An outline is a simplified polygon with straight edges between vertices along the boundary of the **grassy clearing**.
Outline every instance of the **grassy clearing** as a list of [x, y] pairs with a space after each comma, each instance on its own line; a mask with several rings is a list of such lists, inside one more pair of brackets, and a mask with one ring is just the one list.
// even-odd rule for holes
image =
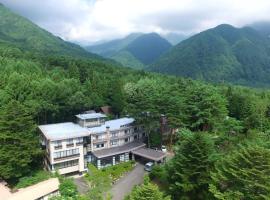
[[91, 164], [88, 166], [89, 170], [89, 172], [85, 177], [87, 181], [88, 181], [91, 188], [88, 194], [86, 195], [89, 196], [91, 200], [92, 199], [99, 200], [104, 198], [104, 196], [111, 196], [108, 192], [111, 187], [112, 184], [126, 173], [130, 171], [134, 168], [136, 162], [132, 161], [128, 161], [130, 162], [124, 162], [114, 166], [112, 166], [99, 170], [93, 165]]
[[42, 170], [38, 170], [33, 172], [28, 176], [20, 178], [18, 182], [15, 186], [14, 188], [16, 189], [23, 188], [36, 184], [42, 181], [44, 181], [54, 176], [53, 174], [47, 171]]

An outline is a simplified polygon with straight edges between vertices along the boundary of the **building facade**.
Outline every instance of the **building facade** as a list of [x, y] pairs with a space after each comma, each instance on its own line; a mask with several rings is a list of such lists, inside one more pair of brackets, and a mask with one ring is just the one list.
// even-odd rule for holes
[[145, 144], [141, 141], [145, 138], [145, 134], [142, 128], [134, 125], [135, 119], [129, 117], [106, 121], [106, 115], [99, 113], [89, 113], [83, 114], [76, 115], [77, 123], [70, 122], [44, 125], [38, 126], [41, 133], [41, 140], [46, 152], [44, 163], [47, 169], [51, 171], [57, 171], [62, 174], [87, 171], [87, 163], [94, 163], [99, 169], [110, 165], [114, 165], [121, 162], [129, 161], [132, 157], [132, 151], [145, 146]]

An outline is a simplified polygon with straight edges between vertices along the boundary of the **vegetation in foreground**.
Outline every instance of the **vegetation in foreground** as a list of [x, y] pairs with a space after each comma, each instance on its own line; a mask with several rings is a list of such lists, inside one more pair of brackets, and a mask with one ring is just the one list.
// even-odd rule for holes
[[[208, 133], [192, 132], [186, 130], [179, 133], [179, 139], [178, 143], [175, 147], [175, 157], [164, 166], [160, 166], [156, 168], [151, 172], [150, 177], [155, 180], [159, 180], [165, 193], [171, 195], [174, 200], [195, 200], [212, 199], [229, 200], [233, 199], [238, 200], [242, 199], [253, 200], [270, 199], [270, 186], [268, 181], [270, 173], [269, 138], [267, 135], [260, 133], [255, 133], [244, 139], [239, 144], [237, 140], [230, 143], [225, 139], [223, 142], [226, 146], [226, 153], [224, 147], [216, 137], [213, 141]], [[230, 137], [238, 137], [236, 134]]]
[[109, 190], [111, 187], [111, 185], [126, 173], [130, 171], [134, 168], [136, 162], [132, 161], [128, 161], [130, 162], [124, 162], [114, 166], [112, 166], [98, 170], [95, 166], [90, 164], [88, 167], [89, 167], [89, 171], [85, 178], [89, 184], [90, 188], [89, 192], [86, 196], [90, 198], [90, 199], [101, 200], [105, 197], [109, 197], [110, 195]]
[[142, 185], [136, 186], [134, 187], [132, 191], [129, 195], [125, 197], [125, 200], [170, 200], [170, 197], [168, 196], [163, 196], [165, 195], [161, 192], [159, 190], [158, 186], [150, 182], [150, 180], [148, 176], [147, 175], [144, 179], [144, 183]]

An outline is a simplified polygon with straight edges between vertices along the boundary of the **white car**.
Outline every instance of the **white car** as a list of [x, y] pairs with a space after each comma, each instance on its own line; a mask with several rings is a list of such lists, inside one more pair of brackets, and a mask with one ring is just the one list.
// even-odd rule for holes
[[152, 169], [154, 165], [154, 163], [153, 162], [149, 162], [145, 164], [144, 169], [146, 171], [150, 172]]
[[167, 151], [165, 144], [164, 146], [163, 144], [161, 148], [162, 152], [166, 153]]

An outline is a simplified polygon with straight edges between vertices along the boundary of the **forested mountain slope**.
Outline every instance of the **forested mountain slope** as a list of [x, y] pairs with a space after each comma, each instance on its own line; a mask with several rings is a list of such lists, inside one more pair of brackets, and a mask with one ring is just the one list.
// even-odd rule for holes
[[55, 36], [39, 27], [27, 19], [16, 14], [12, 12], [7, 8], [0, 4], [0, 43], [5, 43], [5, 45], [10, 45], [15, 46], [24, 51], [30, 51], [42, 54], [60, 55], [75, 56], [90, 58], [94, 58], [99, 59], [100, 57], [94, 54], [89, 53], [79, 46], [75, 44], [67, 42], [58, 37]]
[[96, 45], [86, 46], [85, 49], [93, 53], [95, 53], [104, 57], [109, 57], [114, 55], [119, 51], [123, 49], [138, 37], [143, 34], [141, 33], [134, 33], [124, 37], [126, 38], [118, 39], [106, 42]]
[[113, 59], [125, 66], [137, 69], [142, 69], [147, 65], [155, 61], [162, 54], [168, 50], [172, 46], [169, 42], [157, 34], [156, 33], [142, 34], [136, 33], [138, 34], [132, 34], [123, 39], [115, 40], [103, 44], [92, 46], [86, 47], [87, 50], [91, 52], [96, 53], [102, 56]]
[[200, 33], [182, 42], [174, 47], [157, 61], [149, 67], [149, 70], [168, 74], [177, 75], [215, 82], [228, 82], [255, 86], [270, 85], [270, 40], [251, 28], [246, 27], [242, 28], [236, 28], [232, 26], [224, 24]]
[[247, 25], [247, 26], [251, 27], [267, 37], [270, 37], [270, 21], [262, 21], [260, 22], [261, 21], [257, 22]]

